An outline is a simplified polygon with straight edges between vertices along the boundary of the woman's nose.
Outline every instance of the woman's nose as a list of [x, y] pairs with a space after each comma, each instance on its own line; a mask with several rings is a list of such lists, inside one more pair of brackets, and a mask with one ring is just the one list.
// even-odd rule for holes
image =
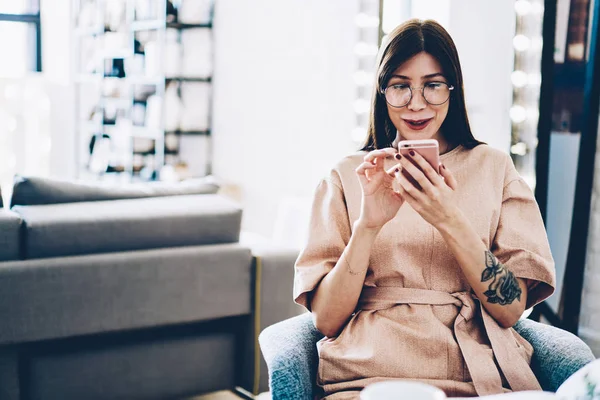
[[412, 97], [408, 105], [408, 108], [412, 111], [418, 111], [424, 109], [427, 105], [427, 103], [423, 97], [422, 92], [421, 90], [413, 90]]

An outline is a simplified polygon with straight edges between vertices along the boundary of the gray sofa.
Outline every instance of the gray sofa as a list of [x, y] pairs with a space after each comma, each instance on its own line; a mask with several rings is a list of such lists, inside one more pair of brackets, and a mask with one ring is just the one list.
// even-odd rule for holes
[[[211, 391], [241, 387], [253, 393], [269, 389], [266, 367], [257, 346], [257, 335], [265, 327], [299, 313], [289, 298], [280, 303], [292, 283], [295, 252], [273, 248], [267, 243], [240, 243], [241, 209], [234, 203], [208, 189], [201, 194], [152, 197], [152, 193], [133, 199], [92, 201], [94, 196], [63, 197], [72, 202], [56, 201], [56, 187], [49, 185], [52, 191], [43, 193], [27, 192], [31, 199], [14, 201], [11, 209], [0, 209], [0, 400], [87, 399], [175, 399]], [[39, 200], [48, 195], [49, 201]]]

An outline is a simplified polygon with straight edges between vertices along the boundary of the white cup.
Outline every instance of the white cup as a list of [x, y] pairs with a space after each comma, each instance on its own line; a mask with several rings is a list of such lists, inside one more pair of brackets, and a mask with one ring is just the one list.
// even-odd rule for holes
[[445, 393], [438, 388], [424, 383], [402, 380], [387, 381], [380, 382], [367, 386], [360, 394], [360, 400], [442, 400], [446, 399]]

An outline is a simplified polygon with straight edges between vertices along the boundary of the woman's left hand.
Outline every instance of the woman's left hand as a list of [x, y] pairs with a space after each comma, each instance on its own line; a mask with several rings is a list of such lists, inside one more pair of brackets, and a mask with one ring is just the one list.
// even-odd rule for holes
[[[451, 172], [441, 163], [439, 175], [421, 155], [414, 151], [408, 156], [402, 156], [400, 162], [403, 171], [397, 172], [397, 178], [400, 185], [400, 193], [408, 204], [428, 222], [435, 227], [439, 229], [442, 225], [451, 223], [461, 214], [455, 200], [455, 191], [457, 187], [457, 183]], [[418, 185], [409, 180], [403, 173], [410, 175]], [[414, 164], [408, 158], [413, 160]]]

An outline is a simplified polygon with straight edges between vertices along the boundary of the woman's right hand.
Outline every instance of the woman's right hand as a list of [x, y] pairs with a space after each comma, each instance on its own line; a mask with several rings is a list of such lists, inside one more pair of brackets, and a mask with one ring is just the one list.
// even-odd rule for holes
[[395, 156], [398, 152], [392, 148], [386, 148], [369, 152], [364, 158], [364, 162], [357, 167], [356, 172], [361, 185], [362, 193], [362, 198], [361, 213], [357, 223], [361, 226], [368, 229], [379, 229], [396, 215], [404, 200], [400, 194], [394, 190], [393, 183], [400, 168], [399, 164], [386, 171], [383, 166], [385, 158], [389, 156]]

